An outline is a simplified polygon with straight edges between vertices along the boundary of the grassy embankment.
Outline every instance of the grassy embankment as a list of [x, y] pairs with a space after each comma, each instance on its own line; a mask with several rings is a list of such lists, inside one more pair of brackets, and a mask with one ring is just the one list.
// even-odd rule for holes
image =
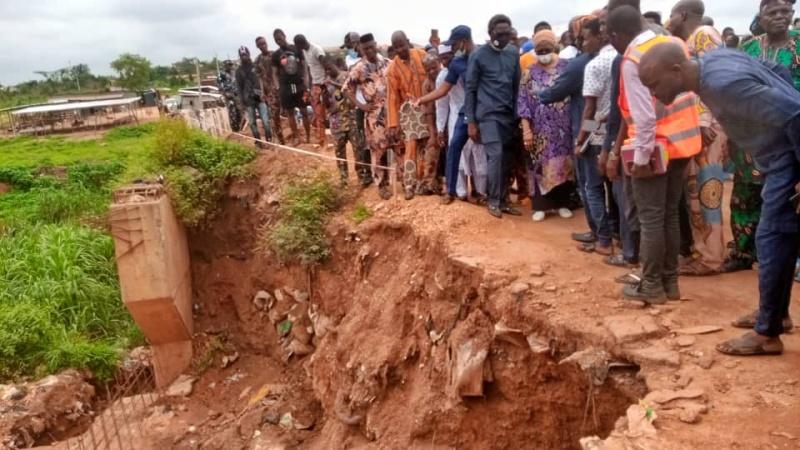
[[214, 213], [215, 200], [227, 177], [246, 175], [247, 163], [255, 157], [252, 151], [237, 145], [216, 140], [187, 128], [182, 122], [166, 121], [161, 123], [113, 129], [101, 139], [77, 141], [57, 137], [42, 139], [24, 137], [0, 141], [0, 182], [11, 186], [11, 191], [0, 196], [0, 380], [40, 376], [70, 367], [91, 369], [101, 380], [112, 376], [124, 349], [143, 343], [143, 338], [121, 303], [112, 242], [106, 216], [113, 189], [136, 178], [163, 174], [181, 219], [189, 226], [198, 226]]

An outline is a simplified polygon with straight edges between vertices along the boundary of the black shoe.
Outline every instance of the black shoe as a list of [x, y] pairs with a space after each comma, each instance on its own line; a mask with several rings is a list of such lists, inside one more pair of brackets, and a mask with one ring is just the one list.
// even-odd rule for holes
[[381, 199], [386, 200], [390, 199], [392, 197], [392, 193], [390, 189], [386, 186], [383, 186], [379, 187], [379, 195]]
[[496, 218], [501, 219], [503, 215], [503, 211], [498, 207], [492, 206], [488, 206], [488, 211], [492, 216]]
[[406, 189], [405, 191], [405, 195], [404, 196], [405, 200], [409, 201], [413, 199], [415, 195], [414, 191], [410, 189]]
[[515, 208], [506, 206], [501, 208], [500, 209], [502, 213], [507, 214], [513, 216], [522, 216], [522, 212], [518, 210]]
[[374, 182], [374, 180], [370, 177], [371, 178], [365, 178], [360, 181], [362, 188], [367, 188], [371, 186]]
[[442, 197], [441, 202], [442, 205], [449, 205], [453, 203], [455, 199], [455, 197], [449, 194], [446, 194], [446, 195]]
[[726, 273], [736, 272], [739, 271], [752, 270], [753, 261], [745, 258], [741, 258], [731, 257], [726, 260], [723, 265], [723, 271]]
[[597, 241], [596, 235], [592, 231], [581, 233], [572, 233], [571, 238], [575, 241], [585, 243], [593, 243]]
[[661, 290], [648, 291], [643, 288], [643, 284], [636, 285], [628, 285], [624, 287], [622, 292], [624, 300], [638, 301], [643, 302], [649, 305], [657, 305], [667, 303], [667, 298], [662, 288]]

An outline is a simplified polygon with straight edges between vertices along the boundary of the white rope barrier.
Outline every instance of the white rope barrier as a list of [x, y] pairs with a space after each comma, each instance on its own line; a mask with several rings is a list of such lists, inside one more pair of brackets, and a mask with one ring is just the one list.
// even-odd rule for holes
[[[348, 163], [348, 159], [325, 155], [281, 144], [278, 144], [261, 139], [257, 139], [237, 132], [233, 132], [232, 135], [267, 145], [279, 149], [284, 150], [303, 155], [334, 161]], [[374, 164], [376, 165], [353, 161], [356, 166], [366, 166], [372, 168], [386, 170], [394, 173], [398, 170], [396, 168]], [[393, 197], [397, 199], [398, 189], [398, 181], [396, 175], [389, 175], [393, 193]], [[358, 149], [353, 149], [354, 153]], [[387, 150], [387, 157], [389, 156]]]
[[[334, 161], [349, 162], [347, 159], [317, 153], [281, 144], [271, 142], [261, 139], [257, 139], [240, 133], [234, 132], [233, 135], [264, 144], [273, 147], [305, 155]], [[360, 166], [375, 167], [373, 168], [392, 171], [396, 171], [396, 168], [386, 166], [369, 164], [356, 161], [353, 161], [355, 165]], [[355, 152], [358, 149], [354, 149]]]

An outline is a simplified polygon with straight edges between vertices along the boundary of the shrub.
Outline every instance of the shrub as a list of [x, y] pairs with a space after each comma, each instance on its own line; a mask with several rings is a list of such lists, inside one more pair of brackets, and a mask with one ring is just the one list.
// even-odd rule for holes
[[29, 168], [17, 167], [0, 167], [0, 181], [9, 184], [18, 189], [30, 189], [34, 184], [35, 178], [32, 172]]
[[154, 159], [165, 176], [167, 190], [178, 214], [184, 224], [191, 226], [197, 226], [212, 216], [226, 181], [230, 178], [248, 176], [247, 164], [255, 158], [255, 152], [242, 146], [213, 138], [198, 130], [190, 129], [182, 120], [168, 119], [158, 123], [155, 132]]
[[125, 166], [118, 162], [109, 162], [105, 163], [80, 163], [69, 166], [67, 170], [69, 184], [75, 184], [85, 188], [98, 190], [108, 188], [125, 170]]
[[181, 159], [186, 149], [185, 148], [190, 136], [190, 131], [186, 123], [179, 119], [165, 119], [157, 123], [155, 130], [155, 145], [153, 155], [156, 162], [159, 166], [181, 165]]
[[267, 232], [266, 242], [279, 258], [284, 261], [296, 260], [304, 264], [313, 264], [324, 260], [331, 254], [324, 230], [326, 216], [339, 205], [339, 193], [327, 172], [320, 172], [309, 178], [302, 178], [289, 184], [285, 189], [282, 195], [280, 210], [281, 217], [276, 226]]

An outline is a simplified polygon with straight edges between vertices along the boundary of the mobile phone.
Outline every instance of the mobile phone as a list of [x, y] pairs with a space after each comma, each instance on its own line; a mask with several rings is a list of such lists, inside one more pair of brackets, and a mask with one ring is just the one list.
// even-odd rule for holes
[[581, 130], [587, 132], [595, 132], [599, 130], [600, 126], [600, 122], [599, 122], [595, 120], [584, 120], [582, 124]]

